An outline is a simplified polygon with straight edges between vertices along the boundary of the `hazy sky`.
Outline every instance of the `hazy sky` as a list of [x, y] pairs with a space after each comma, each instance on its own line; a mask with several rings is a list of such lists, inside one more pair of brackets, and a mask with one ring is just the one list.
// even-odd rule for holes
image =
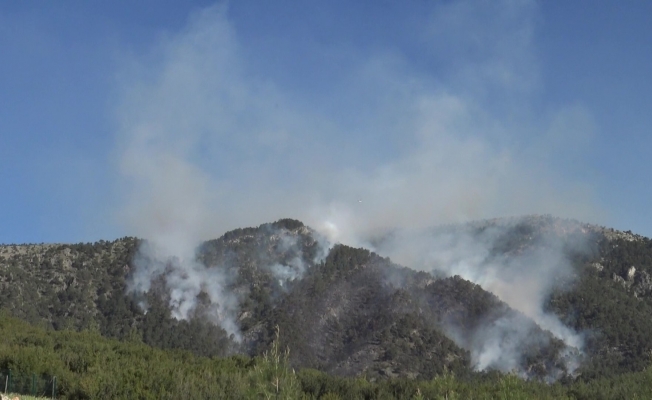
[[394, 224], [407, 226], [536, 212], [559, 214], [652, 236], [652, 186], [650, 180], [652, 145], [652, 51], [652, 2], [634, 1], [340, 1], [237, 1], [228, 3], [152, 1], [129, 2], [43, 1], [0, 2], [0, 243], [90, 241], [157, 232], [171, 224], [190, 227], [198, 237], [214, 236], [234, 227], [256, 225], [287, 215], [314, 223], [357, 224], [369, 230]]

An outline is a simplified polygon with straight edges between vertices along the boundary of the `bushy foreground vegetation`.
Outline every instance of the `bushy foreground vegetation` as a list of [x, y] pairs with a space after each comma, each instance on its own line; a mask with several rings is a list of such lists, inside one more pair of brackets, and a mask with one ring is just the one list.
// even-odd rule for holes
[[540, 382], [524, 381], [513, 375], [486, 374], [460, 379], [451, 374], [441, 374], [428, 381], [410, 380], [405, 378], [383, 380], [372, 382], [365, 378], [343, 378], [308, 369], [295, 371], [287, 364], [287, 352], [280, 348], [278, 338], [270, 350], [263, 357], [251, 358], [236, 356], [225, 358], [198, 357], [187, 351], [155, 349], [136, 340], [123, 342], [104, 338], [93, 332], [51, 331], [36, 327], [0, 313], [0, 369], [10, 369], [16, 373], [32, 373], [57, 376], [58, 398], [67, 399], [281, 399], [395, 399], [575, 399], [652, 398], [652, 367], [640, 372], [619, 375], [608, 379], [548, 385]]

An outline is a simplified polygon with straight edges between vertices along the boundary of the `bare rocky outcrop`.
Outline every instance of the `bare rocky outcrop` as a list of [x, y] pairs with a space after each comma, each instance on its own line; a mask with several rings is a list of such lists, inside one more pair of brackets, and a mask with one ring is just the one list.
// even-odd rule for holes
[[630, 231], [621, 231], [611, 228], [599, 227], [595, 228], [602, 233], [608, 240], [613, 241], [618, 239], [622, 239], [630, 242], [635, 241], [643, 240], [644, 238], [643, 236], [633, 233]]
[[645, 271], [641, 270], [637, 270], [635, 266], [631, 266], [627, 271], [626, 276], [624, 277], [614, 273], [611, 278], [616, 282], [620, 284], [637, 298], [641, 298], [650, 295], [652, 292], [652, 277]]
[[639, 297], [648, 296], [652, 291], [652, 277], [648, 273], [644, 271], [640, 271], [635, 275], [634, 280], [633, 289], [635, 297]]
[[599, 272], [603, 271], [604, 267], [601, 263], [597, 262], [595, 262], [590, 265], [597, 270]]

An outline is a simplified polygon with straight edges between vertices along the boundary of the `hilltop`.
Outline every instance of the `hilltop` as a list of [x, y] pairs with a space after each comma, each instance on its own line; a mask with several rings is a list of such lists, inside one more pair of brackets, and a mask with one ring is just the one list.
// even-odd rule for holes
[[[508, 261], [534, 254], [556, 252], [569, 264], [564, 278], [553, 282], [542, 308], [583, 340], [576, 348], [476, 282], [410, 265], [401, 265], [370, 250], [326, 243], [319, 234], [299, 221], [288, 220], [227, 232], [220, 238], [202, 243], [190, 269], [180, 260], [153, 260], [143, 250], [147, 242], [131, 237], [85, 244], [0, 245], [0, 308], [23, 320], [48, 329], [90, 331], [121, 340], [137, 340], [162, 349], [185, 349], [201, 356], [260, 355], [271, 346], [275, 326], [280, 326], [282, 345], [290, 348], [290, 362], [294, 367], [312, 368], [343, 376], [365, 376], [376, 379], [399, 377], [429, 379], [448, 370], [465, 377], [480, 369], [516, 369], [521, 376], [541, 379], [586, 380], [644, 369], [650, 363], [652, 316], [652, 241], [645, 237], [597, 226], [545, 216], [489, 220], [434, 228], [431, 235], [490, 240], [485, 260], [518, 268]], [[491, 345], [511, 355], [491, 355]], [[147, 287], [134, 284], [147, 278]]]

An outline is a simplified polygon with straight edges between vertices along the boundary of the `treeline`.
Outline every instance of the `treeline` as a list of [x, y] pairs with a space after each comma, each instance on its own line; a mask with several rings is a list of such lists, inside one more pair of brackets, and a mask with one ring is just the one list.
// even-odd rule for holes
[[652, 398], [652, 369], [594, 381], [549, 385], [539, 382], [521, 380], [517, 376], [493, 373], [478, 374], [464, 380], [449, 373], [441, 374], [430, 380], [390, 379], [373, 382], [364, 377], [343, 378], [308, 369], [295, 371], [288, 366], [286, 353], [279, 346], [278, 336], [269, 352], [264, 357], [252, 358], [237, 356], [225, 358], [198, 357], [187, 351], [155, 349], [137, 341], [119, 341], [104, 338], [92, 332], [55, 331], [42, 329], [0, 313], [0, 370], [10, 369], [16, 373], [57, 376], [59, 399], [248, 399], [271, 398], [294, 399], [476, 399], [581, 399]]

